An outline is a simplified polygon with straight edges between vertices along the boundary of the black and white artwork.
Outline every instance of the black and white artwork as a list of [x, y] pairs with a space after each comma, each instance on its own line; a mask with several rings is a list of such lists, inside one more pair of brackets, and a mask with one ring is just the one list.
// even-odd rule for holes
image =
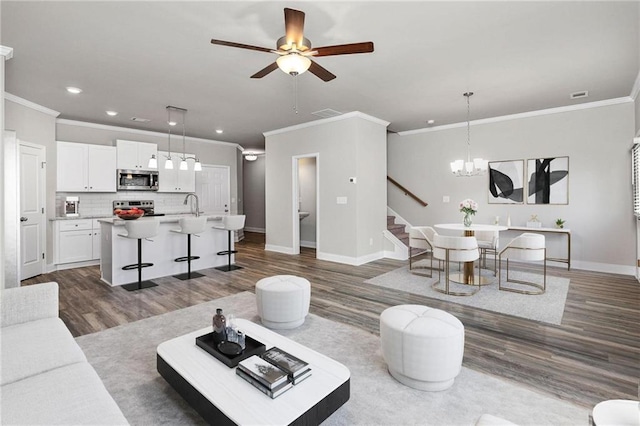
[[529, 159], [527, 165], [528, 187], [527, 204], [568, 204], [569, 157], [554, 157], [552, 158], [547, 158]]
[[489, 204], [522, 204], [524, 201], [524, 160], [513, 160], [511, 161], [503, 161], [489, 162]]

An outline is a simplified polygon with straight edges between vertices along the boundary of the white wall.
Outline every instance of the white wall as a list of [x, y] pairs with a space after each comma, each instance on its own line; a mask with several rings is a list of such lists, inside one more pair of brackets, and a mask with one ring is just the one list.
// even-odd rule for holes
[[[635, 224], [632, 210], [631, 187], [630, 149], [634, 133], [634, 103], [629, 100], [623, 103], [573, 111], [513, 119], [471, 126], [471, 155], [495, 161], [562, 156], [569, 156], [569, 205], [488, 205], [488, 176], [469, 178], [454, 177], [449, 170], [449, 162], [465, 155], [466, 127], [407, 135], [390, 135], [388, 146], [388, 174], [430, 204], [425, 209], [393, 187], [388, 185], [389, 206], [413, 225], [430, 225], [446, 222], [460, 222], [463, 216], [458, 210], [458, 202], [466, 198], [474, 198], [479, 204], [479, 210], [473, 221], [480, 223], [493, 223], [494, 216], [500, 216], [503, 225], [508, 214], [514, 226], [524, 226], [532, 214], [537, 214], [544, 226], [552, 227], [556, 218], [563, 218], [572, 233], [572, 266], [585, 269], [602, 270], [632, 274], [635, 261]], [[547, 237], [552, 251], [564, 249], [564, 244]], [[443, 203], [443, 196], [450, 196], [451, 203]]]
[[[266, 249], [293, 253], [293, 208], [297, 203], [292, 197], [292, 157], [318, 153], [317, 167], [319, 171], [319, 206], [318, 210], [319, 232], [317, 236], [317, 258], [355, 264], [362, 263], [382, 256], [383, 248], [382, 232], [386, 227], [386, 195], [383, 184], [379, 191], [370, 191], [370, 185], [386, 180], [386, 122], [355, 112], [282, 130], [266, 133]], [[347, 204], [337, 204], [337, 197], [346, 197]], [[349, 183], [349, 177], [358, 177], [358, 184]]]

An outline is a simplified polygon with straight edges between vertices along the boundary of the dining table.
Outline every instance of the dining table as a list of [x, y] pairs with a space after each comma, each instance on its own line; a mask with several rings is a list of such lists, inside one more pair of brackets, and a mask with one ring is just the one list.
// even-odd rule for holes
[[[487, 224], [472, 224], [468, 227], [461, 223], [445, 223], [443, 224], [435, 224], [434, 227], [436, 230], [459, 231], [464, 237], [475, 236], [475, 231], [505, 231], [509, 229], [507, 226]], [[462, 273], [450, 275], [450, 279], [456, 282], [471, 285], [478, 285], [478, 286], [490, 284], [495, 280], [488, 277], [483, 277], [480, 273], [480, 268], [478, 275], [475, 277], [474, 268], [474, 261], [464, 263], [463, 269]]]

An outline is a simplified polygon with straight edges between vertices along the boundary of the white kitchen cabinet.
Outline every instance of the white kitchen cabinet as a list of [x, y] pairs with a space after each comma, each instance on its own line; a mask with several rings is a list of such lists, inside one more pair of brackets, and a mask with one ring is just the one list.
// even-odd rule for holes
[[[174, 167], [173, 169], [165, 169], [164, 164], [168, 153], [163, 151], [158, 151], [159, 159], [158, 163], [159, 167], [159, 188], [158, 192], [173, 192], [184, 193], [195, 192], [195, 172], [193, 169], [193, 163], [191, 160], [189, 166], [189, 170], [179, 170], [182, 153], [172, 153], [171, 156]], [[193, 154], [185, 154], [188, 156], [193, 156]]]
[[57, 220], [55, 226], [55, 264], [64, 264], [96, 260], [100, 258], [100, 246], [101, 240], [100, 227], [96, 219], [82, 219], [68, 220]]
[[116, 148], [111, 146], [64, 142], [60, 141], [57, 144], [57, 191], [62, 192], [116, 192]]
[[117, 154], [117, 169], [138, 170], [149, 170], [148, 163], [152, 155], [158, 156], [157, 144], [124, 140], [116, 140]]

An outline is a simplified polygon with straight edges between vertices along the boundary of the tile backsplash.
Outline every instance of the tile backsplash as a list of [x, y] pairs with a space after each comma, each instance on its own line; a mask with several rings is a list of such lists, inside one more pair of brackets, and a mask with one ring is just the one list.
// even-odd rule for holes
[[89, 193], [85, 192], [75, 193], [64, 193], [60, 192], [56, 193], [56, 217], [64, 217], [64, 203], [67, 196], [75, 196], [79, 197], [79, 212], [81, 217], [107, 217], [112, 215], [113, 205], [113, 201], [118, 200], [154, 200], [155, 213], [173, 214], [186, 213], [190, 213], [190, 203], [183, 205], [186, 193], [160, 193], [149, 191], [125, 191], [127, 192], [107, 193]]

